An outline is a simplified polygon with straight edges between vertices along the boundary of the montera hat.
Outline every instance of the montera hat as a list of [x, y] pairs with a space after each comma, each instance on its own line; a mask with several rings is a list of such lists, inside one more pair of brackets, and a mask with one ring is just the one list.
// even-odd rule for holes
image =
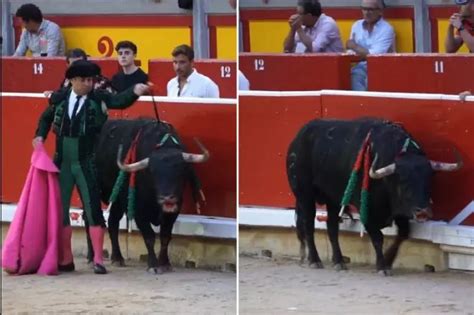
[[455, 0], [455, 3], [458, 5], [463, 5], [468, 4], [470, 0]]
[[66, 77], [67, 79], [71, 79], [75, 77], [93, 77], [97, 76], [101, 74], [101, 70], [99, 66], [96, 64], [86, 60], [77, 60], [70, 65], [66, 71]]

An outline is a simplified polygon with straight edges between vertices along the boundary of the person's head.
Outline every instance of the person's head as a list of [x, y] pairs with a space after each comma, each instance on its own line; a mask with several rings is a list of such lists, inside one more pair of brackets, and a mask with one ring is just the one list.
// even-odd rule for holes
[[101, 72], [100, 67], [96, 64], [86, 60], [77, 60], [70, 65], [66, 71], [66, 77], [70, 82], [72, 86], [72, 90], [78, 95], [87, 95], [93, 88], [95, 79]]
[[83, 50], [79, 48], [74, 48], [76, 49], [71, 49], [66, 52], [66, 61], [69, 67], [73, 62], [74, 62], [78, 60], [87, 60], [87, 56], [84, 50]]
[[382, 16], [385, 5], [383, 0], [362, 0], [361, 7], [364, 21], [369, 24], [375, 24]]
[[137, 52], [137, 47], [133, 42], [129, 41], [121, 41], [116, 44], [115, 51], [117, 52], [118, 56], [118, 61], [121, 67], [127, 67], [133, 65]]
[[194, 50], [190, 46], [186, 45], [180, 45], [175, 48], [172, 53], [173, 59], [173, 63], [174, 71], [176, 72], [177, 76], [182, 78], [186, 78], [192, 73], [194, 65]]
[[301, 16], [302, 20], [302, 25], [312, 27], [316, 22], [322, 13], [322, 10], [321, 5], [318, 0], [299, 0], [297, 6], [297, 13]]
[[474, 18], [474, 0], [465, 0], [463, 1], [456, 1], [457, 4], [461, 5], [460, 9], [460, 13], [463, 18]]
[[33, 33], [37, 32], [43, 20], [43, 16], [41, 11], [36, 5], [32, 4], [25, 4], [18, 8], [15, 16], [21, 18], [22, 22], [22, 26], [28, 31]]

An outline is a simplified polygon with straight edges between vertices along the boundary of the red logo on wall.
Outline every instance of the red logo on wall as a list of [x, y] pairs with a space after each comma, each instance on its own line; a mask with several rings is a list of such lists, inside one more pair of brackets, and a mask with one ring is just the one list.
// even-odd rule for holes
[[114, 45], [113, 42], [110, 37], [106, 36], [102, 36], [98, 41], [97, 46], [98, 51], [104, 56], [102, 57], [111, 57], [113, 53], [114, 49]]

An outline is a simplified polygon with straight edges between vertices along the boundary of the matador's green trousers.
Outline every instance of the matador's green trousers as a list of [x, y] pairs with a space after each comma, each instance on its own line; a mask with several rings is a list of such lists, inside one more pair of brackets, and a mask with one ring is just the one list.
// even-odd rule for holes
[[75, 185], [77, 186], [86, 216], [90, 226], [101, 226], [105, 227], [105, 223], [101, 207], [100, 198], [100, 193], [95, 162], [92, 154], [90, 157], [80, 159], [79, 146], [79, 138], [75, 137], [62, 137], [62, 160], [60, 166], [59, 180], [60, 184], [62, 205], [63, 205], [63, 226], [70, 226], [69, 210], [72, 192]]

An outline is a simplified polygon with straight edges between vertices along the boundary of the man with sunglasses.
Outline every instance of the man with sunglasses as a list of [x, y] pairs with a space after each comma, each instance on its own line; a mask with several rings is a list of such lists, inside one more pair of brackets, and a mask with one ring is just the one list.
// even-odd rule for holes
[[352, 89], [358, 91], [363, 91], [367, 90], [367, 63], [365, 60], [368, 54], [379, 54], [395, 52], [395, 33], [393, 28], [388, 22], [383, 19], [383, 14], [384, 4], [383, 0], [363, 0], [361, 6], [363, 19], [357, 21], [353, 24], [350, 38], [346, 44], [346, 48], [350, 51], [352, 51], [363, 60], [353, 67], [351, 73]]
[[450, 17], [446, 40], [445, 41], [445, 48], [446, 52], [451, 53], [456, 53], [464, 43], [472, 54], [474, 51], [474, 0], [455, 0], [456, 4], [461, 6], [459, 13], [455, 13]]
[[111, 81], [111, 84], [114, 90], [115, 90], [119, 93], [125, 91], [130, 87], [136, 84], [141, 83], [146, 84], [148, 81], [148, 76], [142, 69], [135, 65], [135, 60], [137, 53], [137, 46], [133, 42], [129, 41], [120, 41], [115, 47], [118, 57], [118, 62], [123, 69], [114, 75]]
[[297, 14], [292, 15], [289, 19], [290, 30], [284, 42], [284, 53], [295, 53], [339, 52], [343, 52], [343, 47], [341, 39], [340, 32], [334, 19], [322, 13], [321, 4], [316, 0], [299, 0], [297, 6]]

